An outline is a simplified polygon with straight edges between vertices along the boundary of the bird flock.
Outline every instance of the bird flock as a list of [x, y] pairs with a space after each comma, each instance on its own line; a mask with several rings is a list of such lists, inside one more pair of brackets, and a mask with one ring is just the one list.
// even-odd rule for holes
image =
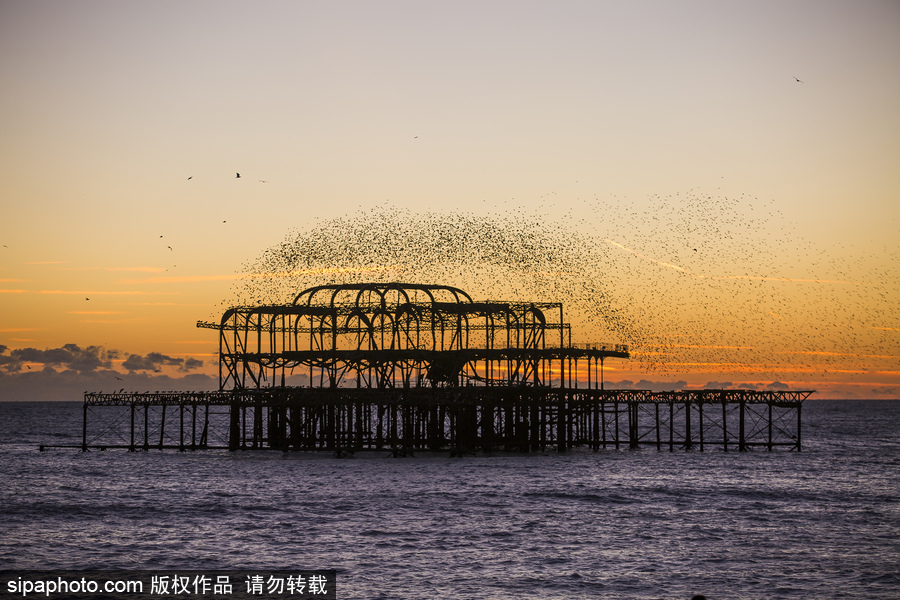
[[773, 205], [745, 196], [730, 198], [691, 191], [634, 203], [619, 199], [595, 200], [559, 219], [519, 210], [483, 215], [459, 212], [417, 211], [385, 206], [322, 222], [307, 229], [293, 232], [246, 265], [234, 291], [233, 305], [288, 304], [299, 290], [330, 283], [393, 282], [450, 285], [464, 289], [476, 300], [562, 302], [566, 321], [572, 324], [572, 342], [605, 342], [629, 344], [633, 358], [643, 370], [676, 374], [689, 371], [770, 381], [774, 379], [815, 380], [843, 370], [850, 377], [895, 364], [900, 353], [900, 320], [896, 315], [898, 285], [889, 270], [897, 261], [896, 249], [877, 256], [856, 254], [843, 247], [818, 248], [804, 240]]

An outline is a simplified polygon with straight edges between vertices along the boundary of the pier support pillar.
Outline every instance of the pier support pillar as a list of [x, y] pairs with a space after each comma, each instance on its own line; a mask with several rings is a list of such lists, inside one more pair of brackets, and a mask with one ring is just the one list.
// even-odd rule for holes
[[231, 451], [235, 451], [239, 449], [241, 445], [241, 407], [239, 402], [235, 401], [230, 405], [229, 418], [229, 428], [228, 449]]

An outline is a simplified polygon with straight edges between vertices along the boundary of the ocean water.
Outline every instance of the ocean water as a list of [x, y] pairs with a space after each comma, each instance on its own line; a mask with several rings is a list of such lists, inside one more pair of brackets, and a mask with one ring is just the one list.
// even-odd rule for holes
[[808, 401], [803, 405], [803, 452], [658, 451], [650, 448], [522, 455], [501, 453], [454, 458], [444, 454], [397, 458], [376, 452], [344, 458], [308, 453], [200, 451], [38, 451], [39, 444], [79, 444], [81, 437], [81, 403], [0, 403], [0, 569], [119, 569], [161, 571], [177, 569], [337, 569], [338, 599], [579, 599], [583, 598], [678, 599], [701, 593], [712, 599], [900, 599], [900, 401]]

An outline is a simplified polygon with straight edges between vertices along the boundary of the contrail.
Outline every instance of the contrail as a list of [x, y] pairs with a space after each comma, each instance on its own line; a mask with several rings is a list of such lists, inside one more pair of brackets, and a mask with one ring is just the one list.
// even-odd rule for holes
[[862, 282], [837, 280], [814, 279], [742, 275], [724, 276], [710, 276], [694, 273], [685, 268], [669, 263], [653, 259], [623, 245], [608, 239], [603, 240], [610, 244], [626, 251], [638, 257], [656, 264], [682, 272], [693, 277], [716, 280], [727, 280], [731, 279], [742, 280], [771, 281], [805, 283], [822, 283], [856, 285], [869, 285]]
[[639, 253], [623, 245], [608, 239], [605, 239], [606, 242], [629, 252], [640, 258], [651, 261], [656, 264], [682, 272], [695, 277], [705, 277], [702, 275], [695, 274], [684, 268], [673, 264], [655, 260]]

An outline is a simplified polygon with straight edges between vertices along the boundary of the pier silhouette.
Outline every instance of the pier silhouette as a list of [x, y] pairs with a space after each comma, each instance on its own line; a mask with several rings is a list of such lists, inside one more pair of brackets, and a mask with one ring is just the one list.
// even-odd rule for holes
[[720, 448], [724, 450], [801, 449], [800, 407], [812, 391], [688, 390], [666, 392], [606, 389], [604, 361], [629, 358], [628, 346], [613, 343], [575, 344], [561, 303], [474, 301], [465, 291], [450, 286], [395, 283], [320, 285], [298, 293], [290, 304], [231, 307], [217, 323], [197, 322], [197, 326], [219, 332], [219, 390], [206, 392], [85, 393], [82, 448], [179, 449], [227, 448], [233, 450], [329, 451], [341, 456], [363, 450], [382, 450], [401, 457], [428, 450], [463, 455], [471, 453], [565, 451], [578, 447], [593, 449], [654, 447], [659, 450]]

